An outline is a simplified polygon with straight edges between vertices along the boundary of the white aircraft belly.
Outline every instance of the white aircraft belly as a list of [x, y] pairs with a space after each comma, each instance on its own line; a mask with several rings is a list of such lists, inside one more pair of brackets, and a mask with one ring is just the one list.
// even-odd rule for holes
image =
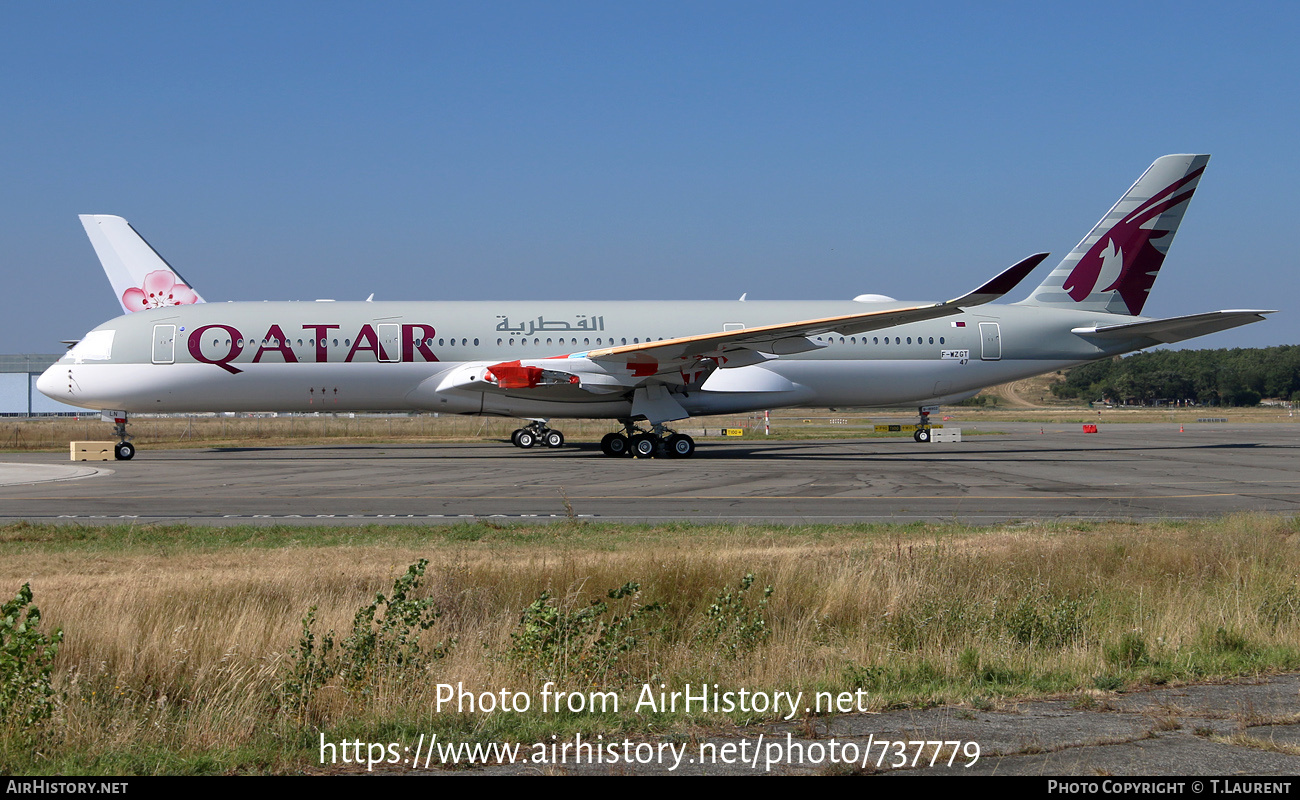
[[407, 410], [406, 394], [429, 374], [430, 365], [374, 363], [340, 364], [246, 364], [239, 375], [231, 375], [208, 364], [101, 364], [57, 365], [51, 380], [60, 385], [60, 401], [87, 408], [123, 410], [133, 412], [290, 411], [334, 411]]
[[[617, 417], [629, 414], [630, 405], [625, 398], [593, 397], [591, 402], [559, 402], [529, 397], [526, 392], [515, 396], [466, 391], [430, 391], [457, 362], [430, 364], [363, 363], [247, 364], [239, 375], [232, 375], [206, 364], [80, 364], [52, 367], [50, 382], [59, 389], [57, 400], [92, 409], [114, 408], [133, 412], [280, 411], [422, 411], [536, 417]], [[717, 371], [701, 389], [680, 399], [691, 414], [728, 413], [770, 407], [895, 405], [964, 392], [1068, 366], [1074, 362], [946, 360], [899, 360], [777, 359], [761, 365]]]
[[801, 404], [807, 406], [880, 406], [897, 405], [966, 392], [1073, 365], [1076, 361], [986, 361], [931, 358], [920, 360], [840, 360], [776, 361], [762, 366], [810, 390], [810, 398]]

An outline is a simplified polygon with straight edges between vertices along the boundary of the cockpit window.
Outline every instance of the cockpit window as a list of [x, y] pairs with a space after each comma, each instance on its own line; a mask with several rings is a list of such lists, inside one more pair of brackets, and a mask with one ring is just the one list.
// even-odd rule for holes
[[89, 360], [109, 360], [111, 356], [112, 346], [115, 335], [115, 330], [94, 330], [86, 334], [67, 354], [76, 364]]

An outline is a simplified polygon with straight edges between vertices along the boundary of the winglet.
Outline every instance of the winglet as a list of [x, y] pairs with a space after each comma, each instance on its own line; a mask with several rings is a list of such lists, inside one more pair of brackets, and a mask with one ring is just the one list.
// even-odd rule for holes
[[80, 215], [80, 219], [123, 309], [128, 313], [158, 307], [205, 302], [190, 286], [133, 228], [124, 218], [110, 215]]
[[994, 301], [1010, 292], [1035, 268], [1051, 254], [1039, 253], [1028, 257], [1008, 268], [978, 288], [958, 298], [949, 301], [943, 305], [969, 306], [979, 305]]

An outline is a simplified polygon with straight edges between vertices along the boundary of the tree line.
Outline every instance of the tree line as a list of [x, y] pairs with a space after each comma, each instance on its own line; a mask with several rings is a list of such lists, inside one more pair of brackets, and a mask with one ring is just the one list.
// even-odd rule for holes
[[1120, 404], [1150, 404], [1166, 401], [1188, 402], [1203, 405], [1254, 406], [1264, 399], [1300, 400], [1300, 345], [1286, 345], [1273, 347], [1206, 350], [1167, 350], [1148, 352], [1090, 363], [1069, 370], [1062, 381], [1051, 386], [1053, 394], [1061, 398], [1112, 402]]

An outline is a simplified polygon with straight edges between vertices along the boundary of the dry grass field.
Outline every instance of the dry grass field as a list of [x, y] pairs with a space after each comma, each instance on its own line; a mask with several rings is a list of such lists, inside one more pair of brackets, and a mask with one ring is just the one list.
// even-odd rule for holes
[[[772, 715], [628, 712], [641, 685], [717, 684], [727, 690], [866, 691], [872, 708], [963, 702], [982, 707], [1025, 695], [1098, 695], [1126, 687], [1300, 668], [1300, 527], [1294, 519], [1240, 515], [1222, 521], [1169, 524], [1036, 524], [983, 528], [949, 526], [742, 527], [470, 524], [435, 528], [251, 528], [8, 526], [0, 529], [0, 585], [7, 595], [30, 583], [44, 635], [61, 628], [63, 639], [51, 664], [45, 717], [23, 720], [36, 700], [8, 689], [0, 767], [7, 772], [78, 773], [279, 772], [310, 768], [319, 738], [389, 741], [426, 734], [481, 741], [540, 741], [555, 733], [679, 735], [759, 721]], [[436, 710], [438, 684], [459, 683], [475, 692], [509, 689], [537, 697], [547, 680], [571, 692], [614, 691], [626, 700], [618, 713], [458, 713]], [[39, 648], [35, 646], [17, 685], [39, 686]], [[426, 559], [422, 577], [407, 571]]]

